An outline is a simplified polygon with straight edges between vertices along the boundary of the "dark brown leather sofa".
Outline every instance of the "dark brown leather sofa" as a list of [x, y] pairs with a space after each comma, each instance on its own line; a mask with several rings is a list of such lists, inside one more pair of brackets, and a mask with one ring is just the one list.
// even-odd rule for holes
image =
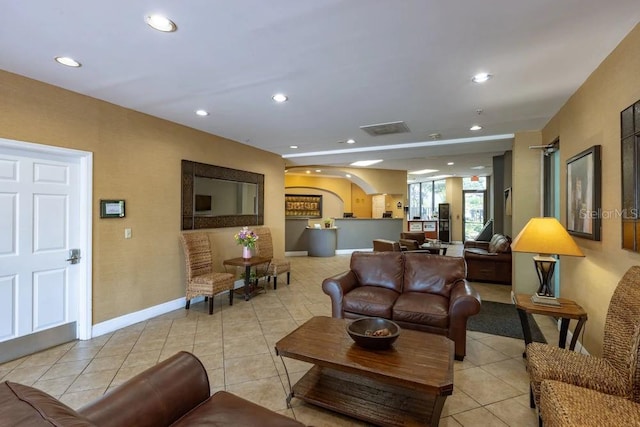
[[199, 360], [190, 353], [181, 352], [148, 369], [76, 412], [48, 394], [35, 388], [9, 381], [0, 384], [0, 426], [44, 426], [77, 427], [94, 426], [121, 427], [125, 426], [148, 427], [175, 426], [243, 426], [300, 427], [301, 423], [226, 392], [220, 391], [211, 396], [206, 370]]
[[510, 238], [501, 234], [494, 234], [490, 242], [470, 240], [464, 242], [464, 258], [467, 264], [467, 280], [506, 284], [511, 286], [512, 280], [512, 255], [510, 246], [511, 242]]
[[350, 263], [350, 270], [324, 280], [322, 286], [324, 292], [330, 296], [332, 304], [332, 316], [338, 318], [380, 317], [390, 319], [404, 328], [445, 335], [455, 342], [455, 359], [462, 361], [466, 353], [466, 324], [468, 317], [479, 313], [481, 302], [479, 294], [465, 281], [466, 271], [464, 259], [457, 257], [448, 257], [424, 253], [406, 252], [353, 252]]

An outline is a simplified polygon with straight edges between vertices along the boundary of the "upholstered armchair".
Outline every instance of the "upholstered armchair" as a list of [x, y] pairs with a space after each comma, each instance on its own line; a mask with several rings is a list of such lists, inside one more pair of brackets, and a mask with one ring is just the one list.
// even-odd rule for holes
[[232, 274], [219, 272], [213, 270], [210, 242], [207, 234], [202, 232], [195, 232], [181, 234], [181, 240], [185, 256], [187, 278], [186, 285], [186, 304], [185, 309], [189, 310], [191, 299], [200, 296], [206, 296], [209, 300], [209, 314], [213, 314], [214, 296], [225, 291], [229, 291], [229, 304], [233, 306], [233, 291], [235, 278]]
[[269, 282], [272, 276], [274, 280], [274, 290], [277, 289], [277, 275], [287, 272], [287, 286], [290, 282], [290, 261], [283, 258], [274, 258], [272, 236], [269, 227], [261, 227], [253, 231], [258, 235], [258, 239], [256, 242], [256, 255], [261, 257], [270, 258], [271, 261], [265, 271], [261, 271], [260, 273], [266, 276]]
[[527, 370], [529, 370], [533, 402], [540, 409], [541, 384], [542, 380], [556, 380], [608, 394], [634, 400], [640, 402], [640, 365], [639, 361], [640, 343], [640, 266], [634, 266], [627, 271], [620, 281], [612, 296], [605, 321], [602, 357], [590, 356], [546, 344], [532, 343], [527, 346]]

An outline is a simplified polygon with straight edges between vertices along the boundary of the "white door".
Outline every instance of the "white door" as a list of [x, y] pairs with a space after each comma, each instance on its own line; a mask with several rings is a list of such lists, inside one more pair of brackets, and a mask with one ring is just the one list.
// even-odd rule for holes
[[81, 250], [79, 263], [75, 264], [69, 261], [71, 249], [84, 249], [81, 222], [81, 159], [49, 153], [38, 153], [13, 149], [4, 149], [0, 146], [0, 352], [0, 362], [78, 338], [79, 301], [80, 287], [84, 285], [85, 261]]

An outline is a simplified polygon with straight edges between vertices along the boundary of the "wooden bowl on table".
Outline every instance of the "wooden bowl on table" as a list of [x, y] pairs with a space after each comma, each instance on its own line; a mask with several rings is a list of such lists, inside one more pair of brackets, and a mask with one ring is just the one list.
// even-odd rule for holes
[[399, 336], [401, 328], [393, 321], [381, 318], [371, 318], [365, 317], [353, 321], [346, 328], [349, 335], [354, 341], [358, 345], [364, 348], [377, 350], [389, 348]]

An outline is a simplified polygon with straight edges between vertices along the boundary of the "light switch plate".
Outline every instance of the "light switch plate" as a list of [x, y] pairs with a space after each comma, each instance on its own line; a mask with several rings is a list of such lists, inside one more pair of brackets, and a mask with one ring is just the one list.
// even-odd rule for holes
[[131, 228], [125, 228], [124, 233], [125, 240], [126, 239], [131, 239], [132, 235], [132, 233]]

